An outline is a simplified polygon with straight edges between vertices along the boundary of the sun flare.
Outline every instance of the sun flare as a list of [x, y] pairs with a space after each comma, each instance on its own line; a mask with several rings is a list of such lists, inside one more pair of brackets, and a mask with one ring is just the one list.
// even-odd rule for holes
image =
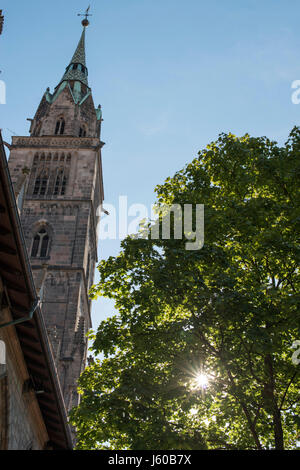
[[196, 386], [203, 389], [207, 387], [209, 382], [208, 377], [206, 374], [200, 373], [196, 375], [195, 380]]

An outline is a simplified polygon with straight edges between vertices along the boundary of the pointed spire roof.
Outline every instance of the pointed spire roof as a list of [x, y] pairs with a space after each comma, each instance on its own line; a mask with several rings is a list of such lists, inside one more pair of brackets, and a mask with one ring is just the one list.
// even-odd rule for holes
[[79, 63], [84, 65], [85, 66], [86, 66], [85, 47], [85, 30], [86, 28], [84, 26], [81, 37], [78, 44], [77, 48], [70, 63]]
[[78, 45], [69, 65], [68, 65], [64, 74], [61, 81], [60, 81], [59, 85], [65, 81], [79, 81], [87, 86], [88, 86], [88, 71], [86, 66], [85, 43], [85, 31], [86, 27], [84, 26]]

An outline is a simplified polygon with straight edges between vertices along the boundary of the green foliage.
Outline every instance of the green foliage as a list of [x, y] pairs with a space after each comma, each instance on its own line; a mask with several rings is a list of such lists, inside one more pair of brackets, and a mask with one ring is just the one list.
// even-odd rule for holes
[[[186, 251], [185, 240], [166, 240], [124, 239], [120, 255], [99, 264], [100, 283], [92, 289], [92, 296], [103, 295], [115, 300], [119, 315], [102, 322], [94, 338], [93, 351], [104, 355], [104, 360], [97, 360], [85, 370], [80, 379], [81, 403], [72, 413], [72, 420], [78, 430], [78, 449], [226, 449], [295, 448], [299, 435], [299, 367], [292, 363], [292, 342], [300, 338], [299, 299], [299, 218], [300, 129], [294, 127], [284, 148], [264, 137], [254, 139], [248, 135], [238, 138], [231, 134], [222, 134], [191, 163], [156, 189], [159, 204], [205, 204], [205, 245], [200, 251]], [[209, 376], [209, 384], [205, 390], [195, 387], [195, 376], [201, 371]]]

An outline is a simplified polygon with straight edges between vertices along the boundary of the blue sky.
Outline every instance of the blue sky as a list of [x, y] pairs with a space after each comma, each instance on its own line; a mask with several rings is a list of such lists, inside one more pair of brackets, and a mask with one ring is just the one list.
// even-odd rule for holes
[[[232, 132], [238, 136], [248, 132], [252, 135], [264, 135], [283, 143], [292, 127], [300, 124], [300, 105], [291, 104], [292, 81], [300, 78], [300, 4], [298, 0], [179, 0], [91, 0], [91, 24], [87, 31], [87, 63], [89, 70], [89, 83], [92, 88], [96, 107], [100, 102], [103, 109], [102, 139], [106, 144], [103, 150], [105, 202], [117, 205], [119, 195], [127, 195], [129, 203], [142, 203], [149, 207], [154, 200], [154, 187], [180, 169], [221, 132]], [[4, 31], [0, 39], [0, 77], [7, 85], [7, 105], [0, 105], [0, 124], [5, 140], [9, 141], [13, 132], [19, 135], [28, 135], [29, 125], [25, 118], [32, 118], [46, 88], [56, 86], [72, 56], [81, 32], [80, 20], [76, 15], [86, 9], [89, 0], [46, 1], [2, 0], [1, 5], [5, 15]], [[93, 304], [94, 327], [114, 310], [111, 302], [100, 300]], [[99, 247], [99, 259], [118, 254], [119, 241], [102, 241]]]

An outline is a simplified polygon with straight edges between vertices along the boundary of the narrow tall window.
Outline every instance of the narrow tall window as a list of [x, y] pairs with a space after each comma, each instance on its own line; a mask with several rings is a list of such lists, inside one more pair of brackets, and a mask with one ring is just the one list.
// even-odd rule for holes
[[66, 176], [64, 174], [64, 170], [62, 169], [58, 171], [55, 182], [54, 193], [52, 194], [57, 195], [65, 195], [66, 190], [67, 180]]
[[60, 173], [58, 173], [56, 178], [54, 191], [54, 195], [58, 195], [59, 193], [60, 186], [60, 182], [61, 178], [60, 177]]
[[39, 176], [38, 176], [35, 181], [34, 189], [33, 191], [33, 195], [38, 195], [39, 193], [41, 181]]
[[40, 236], [38, 234], [34, 237], [33, 241], [31, 255], [32, 257], [36, 257], [38, 252], [40, 240]]
[[41, 244], [41, 246], [40, 257], [43, 258], [47, 256], [49, 240], [49, 237], [46, 233], [46, 235], [42, 237]]
[[65, 122], [63, 118], [61, 118], [57, 121], [55, 129], [55, 135], [60, 135], [58, 134], [62, 135], [64, 132], [65, 126]]
[[37, 257], [44, 258], [47, 256], [48, 252], [49, 243], [50, 239], [48, 234], [46, 230], [44, 229], [40, 229], [38, 233], [35, 236], [33, 240], [31, 254], [32, 257]]
[[64, 176], [62, 181], [61, 194], [61, 195], [65, 195], [66, 186], [67, 180], [65, 176]]
[[48, 182], [48, 174], [46, 170], [38, 175], [35, 181], [33, 192], [33, 195], [37, 196], [38, 195], [45, 195], [47, 190]]
[[47, 174], [44, 173], [41, 180], [40, 195], [45, 195], [46, 191], [47, 188], [48, 178]]
[[80, 127], [79, 133], [79, 137], [86, 137], [87, 133], [86, 126], [84, 125]]

